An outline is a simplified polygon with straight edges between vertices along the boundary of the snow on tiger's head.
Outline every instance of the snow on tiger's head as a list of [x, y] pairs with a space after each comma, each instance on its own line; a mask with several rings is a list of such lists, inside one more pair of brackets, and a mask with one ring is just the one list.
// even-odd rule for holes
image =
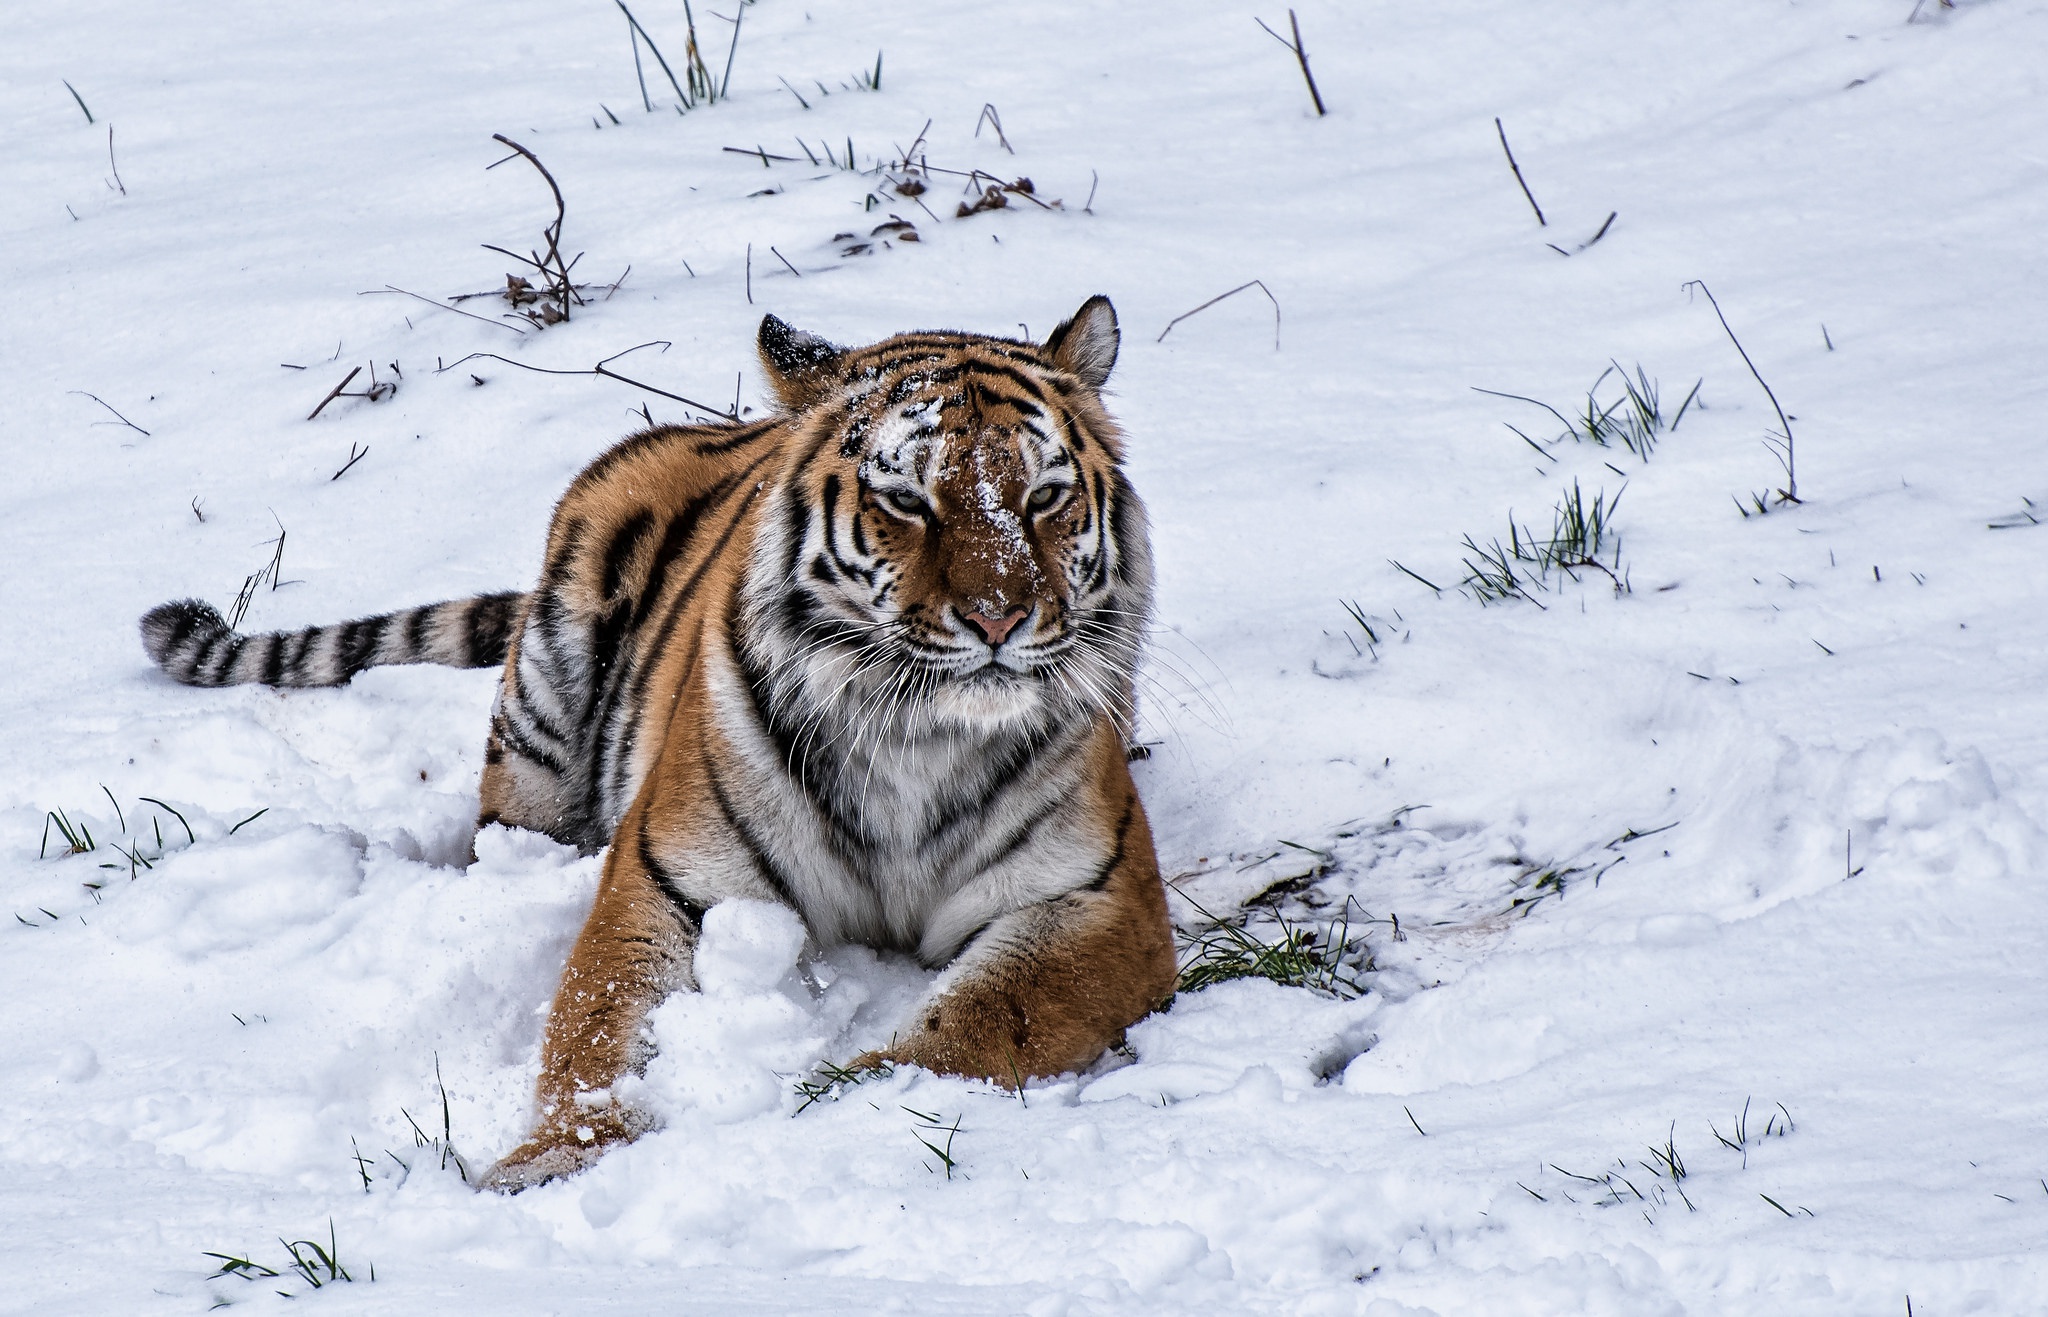
[[1106, 298], [1093, 297], [1040, 344], [961, 333], [906, 333], [862, 349], [843, 349], [767, 316], [759, 345], [771, 381], [800, 436], [748, 576], [748, 615], [766, 630], [753, 643], [780, 651], [816, 704], [882, 701], [926, 719], [985, 727], [1039, 719], [1062, 711], [1105, 712], [1127, 723], [1132, 669], [1150, 598], [1151, 564], [1143, 508], [1121, 472], [1122, 438], [1099, 398], [1119, 346], [1115, 314]]

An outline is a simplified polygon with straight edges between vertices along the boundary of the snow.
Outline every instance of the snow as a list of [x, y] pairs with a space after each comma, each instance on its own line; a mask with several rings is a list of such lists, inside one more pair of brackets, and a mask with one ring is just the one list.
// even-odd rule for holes
[[[216, 5], [203, 20], [101, 2], [0, 12], [6, 239], [0, 667], [0, 923], [0, 1309], [50, 1314], [319, 1302], [331, 1311], [1362, 1313], [2029, 1313], [2048, 1308], [2047, 692], [2041, 352], [2048, 9], [2028, 0], [1765, 3], [1297, 7], [1328, 117], [1315, 118], [1293, 60], [1232, 6], [750, 6], [726, 103], [644, 113], [616, 10], [512, 1], [488, 7]], [[1125, 332], [1110, 399], [1153, 521], [1160, 585], [1138, 778], [1186, 928], [1292, 878], [1280, 909], [1312, 929], [1346, 917], [1373, 957], [1357, 1001], [1251, 981], [1208, 987], [1131, 1031], [1131, 1055], [1023, 1093], [903, 1071], [798, 1109], [804, 1073], [884, 1041], [926, 976], [855, 948], [804, 964], [790, 919], [760, 906], [713, 911], [697, 994], [661, 1007], [644, 1093], [668, 1124], [575, 1179], [508, 1199], [472, 1194], [434, 1140], [479, 1164], [522, 1134], [547, 1000], [599, 867], [539, 837], [487, 829], [464, 868], [493, 674], [387, 668], [336, 691], [184, 690], [147, 668], [133, 626], [149, 605], [197, 594], [225, 606], [284, 527], [283, 587], [254, 595], [251, 628], [329, 621], [531, 580], [550, 506], [574, 471], [632, 426], [689, 410], [611, 380], [531, 374], [472, 352], [571, 370], [656, 338], [617, 370], [687, 397], [764, 405], [749, 344], [764, 311], [843, 344], [925, 326], [1043, 334], [1096, 291], [1112, 295]], [[1539, 525], [1574, 478], [1621, 501], [1625, 597], [1598, 579], [1490, 608], [1456, 592], [1462, 543]], [[562, 182], [578, 276], [619, 291], [525, 336], [413, 301], [496, 287], [551, 213], [544, 183], [489, 138], [529, 145]], [[1572, 405], [1611, 361], [1704, 400], [1649, 458], [1566, 442], [1541, 459], [1503, 426], [1551, 438], [1544, 414], [1472, 386]], [[896, 154], [927, 122], [931, 164], [1032, 179], [1038, 199], [955, 220], [953, 183], [863, 209], [877, 177], [724, 152]], [[1744, 519], [1736, 506], [1785, 482], [1762, 438], [1778, 420], [1692, 280], [1704, 280], [1793, 420], [1802, 503]], [[285, 1268], [285, 1241], [329, 1238], [356, 1284], [210, 1277], [222, 1252]], [[398, 389], [306, 414], [353, 366]], [[49, 810], [99, 848], [37, 858]], [[1539, 229], [1499, 150], [1497, 115], [1549, 223]], [[920, 239], [839, 252], [898, 214]], [[681, 19], [635, 7], [673, 62]], [[882, 91], [850, 85], [884, 50]], [[1256, 289], [1166, 323], [1252, 277]], [[976, 117], [994, 104], [1013, 154]]]

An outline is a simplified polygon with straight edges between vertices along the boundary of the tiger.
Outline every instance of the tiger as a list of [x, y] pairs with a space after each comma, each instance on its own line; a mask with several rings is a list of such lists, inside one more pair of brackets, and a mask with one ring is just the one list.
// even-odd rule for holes
[[774, 404], [761, 419], [655, 426], [625, 438], [583, 469], [555, 508], [536, 586], [294, 632], [242, 635], [200, 600], [162, 604], [140, 621], [145, 651], [173, 679], [195, 685], [334, 686], [377, 664], [501, 665], [479, 788], [478, 824], [530, 829], [605, 859], [593, 905], [565, 963], [544, 1033], [531, 1133], [481, 1177], [484, 1186], [512, 1193], [571, 1174], [660, 1123], [619, 1088], [654, 1056], [647, 1016], [673, 992], [696, 989], [692, 958], [708, 908], [726, 899], [773, 901], [796, 912], [814, 949], [852, 942], [912, 956], [937, 976], [888, 1045], [854, 1058], [851, 1071], [902, 1065], [1013, 1086], [1088, 1068], [1174, 991], [1175, 947], [1152, 834], [1129, 768], [1137, 666], [1152, 607], [1153, 564], [1146, 511], [1124, 472], [1125, 438], [1102, 401], [1121, 339], [1112, 303], [1096, 295], [1040, 342], [959, 332], [911, 332], [851, 350], [766, 315], [756, 341]]

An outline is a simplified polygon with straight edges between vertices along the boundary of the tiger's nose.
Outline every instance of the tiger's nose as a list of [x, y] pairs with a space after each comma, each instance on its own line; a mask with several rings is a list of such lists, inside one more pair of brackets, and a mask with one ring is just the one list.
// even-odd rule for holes
[[962, 617], [991, 647], [1000, 646], [1012, 631], [1031, 611], [1021, 605], [1010, 609], [999, 618], [993, 617], [977, 609], [963, 613]]

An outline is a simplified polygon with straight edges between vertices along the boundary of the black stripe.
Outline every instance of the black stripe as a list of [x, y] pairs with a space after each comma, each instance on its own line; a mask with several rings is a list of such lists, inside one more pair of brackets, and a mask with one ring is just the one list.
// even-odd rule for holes
[[627, 560], [638, 548], [642, 540], [653, 527], [653, 519], [651, 511], [643, 509], [638, 511], [616, 530], [603, 555], [601, 578], [601, 598], [610, 599], [617, 595], [621, 584], [621, 575]]
[[1126, 584], [1130, 583], [1130, 565], [1134, 558], [1128, 546], [1132, 536], [1126, 509], [1135, 505], [1135, 496], [1121, 473], [1117, 473], [1115, 483], [1115, 500], [1109, 507], [1109, 531], [1117, 552], [1115, 572], [1118, 579]]
[[715, 800], [728, 825], [740, 840], [763, 879], [784, 903], [795, 909], [796, 903], [790, 883], [777, 866], [764, 845], [742, 818], [728, 796], [711, 757], [700, 749], [702, 768]]
[[524, 737], [510, 719], [501, 713], [494, 725], [493, 731], [503, 745], [511, 750], [557, 774], [566, 772], [559, 759], [544, 748], [534, 745]]
[[180, 679], [190, 684], [218, 684], [205, 682], [202, 678], [214, 650], [233, 634], [226, 631], [216, 631], [207, 635], [200, 643], [198, 649], [191, 654]]
[[526, 598], [524, 592], [505, 592], [477, 597], [470, 618], [472, 667], [495, 666], [503, 663], [508, 655], [514, 628]]
[[[426, 635], [433, 611], [432, 607], [421, 607], [411, 611], [406, 623], [407, 661], [416, 661], [426, 654]], [[303, 650], [299, 657], [303, 659]]]
[[298, 632], [293, 638], [295, 642], [291, 655], [284, 663], [289, 684], [298, 685], [310, 684], [304, 680], [306, 661], [323, 628], [313, 627]]
[[661, 862], [653, 851], [644, 822], [638, 831], [636, 849], [637, 857], [657, 887], [691, 926], [693, 930], [701, 929], [706, 907], [682, 894], [675, 877]]
[[961, 377], [965, 368], [960, 365], [949, 365], [926, 371], [910, 372], [897, 379], [884, 398], [885, 405], [894, 407], [924, 389], [953, 382]]
[[513, 686], [513, 701], [505, 714], [515, 711], [543, 735], [565, 747], [569, 746], [569, 738], [559, 730], [535, 707], [519, 665], [513, 665], [511, 670]]
[[179, 613], [164, 650], [167, 656], [175, 654], [203, 621], [211, 631], [226, 631], [217, 615], [211, 618], [194, 609]]
[[236, 660], [245, 644], [245, 638], [239, 635], [229, 635], [225, 639], [219, 655], [215, 660], [209, 675], [208, 685], [233, 684], [232, 674]]
[[479, 609], [479, 600], [471, 600], [467, 605], [457, 604], [443, 605], [447, 607], [460, 608], [459, 623], [461, 631], [462, 667], [471, 668], [490, 665], [490, 660], [484, 658], [477, 626]]
[[684, 505], [668, 522], [648, 570], [644, 592], [636, 603], [633, 619], [636, 628], [650, 614], [660, 594], [664, 574], [670, 565], [686, 552], [704, 514], [728, 495], [736, 481], [729, 476]]
[[[838, 853], [857, 866], [865, 858], [870, 841], [860, 828], [857, 814], [843, 806], [840, 773], [842, 761], [829, 752], [821, 736], [804, 736], [800, 754], [798, 737], [806, 731], [802, 721], [794, 724], [777, 709], [767, 674], [752, 651], [731, 635], [731, 619], [727, 622], [728, 641], [737, 655], [750, 714], [758, 733], [774, 745], [786, 779], [807, 797], [831, 829], [828, 837]], [[796, 605], [798, 621], [786, 624], [796, 634], [810, 634], [802, 629], [823, 614], [808, 596], [792, 595], [784, 605]]]
[[558, 588], [568, 580], [573, 571], [574, 560], [582, 546], [582, 540], [587, 524], [583, 517], [573, 517], [563, 526], [560, 537], [560, 546], [548, 559], [544, 566], [540, 580], [542, 589]]
[[718, 427], [691, 427], [659, 426], [627, 437], [602, 454], [581, 472], [572, 484], [569, 493], [600, 482], [621, 462], [637, 454], [686, 439], [693, 434], [720, 432]]
[[267, 636], [268, 645], [264, 663], [262, 680], [263, 684], [274, 687], [279, 685], [282, 675], [285, 644], [287, 640], [287, 633], [277, 632]]
[[733, 432], [727, 437], [699, 442], [693, 447], [696, 454], [706, 456], [731, 452], [754, 442], [775, 428], [779, 421], [756, 422]]
[[1096, 472], [1093, 481], [1095, 520], [1098, 527], [1098, 549], [1090, 576], [1083, 588], [1088, 593], [1096, 592], [1105, 587], [1109, 552], [1108, 538], [1114, 532], [1113, 511], [1107, 505], [1107, 486], [1101, 474]]
[[1043, 806], [1019, 827], [990, 855], [981, 864], [983, 871], [991, 868], [1008, 858], [1028, 842], [1042, 823], [1063, 808], [1066, 802], [1060, 799], [1054, 799]]
[[1084, 890], [1093, 891], [1103, 890], [1125, 858], [1125, 843], [1135, 804], [1127, 800], [1117, 828], [1115, 845], [1111, 854], [1089, 882], [1084, 885]]
[[337, 650], [343, 677], [350, 678], [369, 667], [383, 633], [390, 619], [383, 616], [349, 622], [342, 629]]
[[[650, 637], [640, 627], [637, 609], [635, 627], [638, 639], [634, 649], [640, 654], [656, 656], [668, 650], [672, 634], [697, 586], [725, 549], [742, 521], [761, 485], [747, 483], [764, 460], [765, 454], [721, 484], [728, 494], [734, 489], [743, 490], [737, 507], [717, 541], [710, 547], [691, 576], [672, 592], [661, 622]], [[628, 724], [624, 735], [607, 747], [611, 754], [610, 784], [614, 790], [622, 785], [640, 724], [638, 718]], [[638, 663], [624, 697], [628, 708], [641, 709], [648, 684], [658, 666], [657, 662]], [[661, 592], [651, 584], [641, 606], [649, 606]], [[678, 691], [687, 685], [694, 662], [694, 655], [683, 672]]]
[[940, 801], [936, 818], [919, 847], [920, 853], [928, 851], [964, 824], [978, 822], [993, 805], [994, 801], [1023, 775], [1046, 747], [1047, 739], [1035, 734], [1011, 736], [999, 749], [993, 746], [984, 754], [980, 788], [977, 795], [970, 784], [957, 795]]
[[[832, 561], [843, 575], [854, 578], [871, 587], [875, 578], [875, 570], [871, 567], [849, 562], [840, 550], [837, 537], [836, 517], [842, 485], [838, 473], [827, 474], [824, 482], [821, 502], [824, 521], [823, 536]], [[834, 583], [828, 575], [813, 571], [820, 581]], [[854, 519], [857, 527], [857, 511]]]
[[1039, 417], [1044, 415], [1043, 410], [1028, 400], [981, 385], [977, 389], [978, 397], [985, 403], [1007, 405], [1028, 417]]
[[862, 510], [857, 503], [849, 518], [850, 528], [856, 552], [864, 557], [873, 558], [873, 551], [865, 532]]
[[[977, 361], [972, 364], [972, 370], [977, 374], [988, 374], [1011, 381], [1037, 402], [1042, 403], [1047, 400], [1043, 385], [1037, 380], [1023, 372], [1009, 366]], [[1041, 414], [1034, 409], [1019, 408], [1033, 415]]]
[[599, 617], [591, 627], [589, 649], [591, 663], [585, 712], [586, 716], [593, 715], [607, 686], [616, 684], [618, 675], [615, 667], [621, 646], [628, 634], [632, 611], [626, 600], [620, 600]]

